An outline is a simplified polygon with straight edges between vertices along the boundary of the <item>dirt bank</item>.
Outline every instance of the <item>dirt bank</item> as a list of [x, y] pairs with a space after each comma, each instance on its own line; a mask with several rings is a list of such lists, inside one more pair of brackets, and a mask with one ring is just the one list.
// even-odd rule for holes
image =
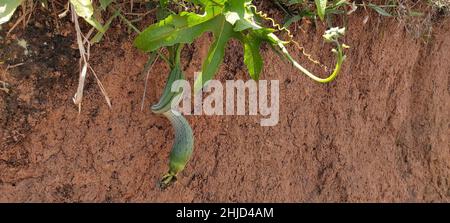
[[[349, 29], [344, 41], [351, 46], [342, 74], [333, 83], [325, 85], [314, 83], [285, 63], [268, 49], [264, 52], [265, 65], [261, 78], [269, 80], [280, 80], [280, 123], [273, 127], [260, 127], [260, 116], [188, 116], [195, 134], [195, 149], [193, 158], [174, 186], [162, 192], [155, 183], [167, 169], [167, 163], [173, 132], [168, 121], [151, 113], [147, 107], [157, 100], [162, 90], [168, 69], [163, 62], [157, 62], [151, 73], [145, 103], [145, 110], [141, 112], [141, 101], [145, 85], [141, 75], [147, 56], [132, 47], [130, 38], [117, 27], [98, 45], [93, 48], [91, 62], [111, 98], [113, 107], [109, 109], [92, 76], [88, 77], [82, 111], [80, 115], [71, 100], [77, 86], [78, 74], [78, 51], [74, 48], [73, 29], [69, 26], [66, 34], [38, 35], [48, 33], [45, 25], [33, 24], [16, 37], [28, 41], [28, 55], [12, 43], [3, 43], [0, 55], [5, 62], [0, 69], [0, 78], [9, 84], [10, 93], [0, 91], [0, 202], [34, 201], [97, 202], [202, 202], [206, 201], [229, 202], [404, 201], [450, 201], [450, 147], [449, 143], [450, 93], [450, 20], [435, 21], [431, 39], [426, 43], [413, 37], [391, 18], [371, 19], [364, 25], [364, 13], [354, 13], [349, 18]], [[217, 78], [223, 81], [227, 79], [247, 79], [240, 45], [234, 42], [229, 45], [225, 62]], [[331, 65], [332, 57], [320, 38], [324, 27], [305, 26], [306, 34], [297, 29], [296, 36], [313, 55]], [[211, 38], [206, 35], [184, 52], [185, 73], [191, 78], [194, 72], [199, 70]], [[6, 70], [7, 64], [16, 64], [22, 61], [24, 65]]]

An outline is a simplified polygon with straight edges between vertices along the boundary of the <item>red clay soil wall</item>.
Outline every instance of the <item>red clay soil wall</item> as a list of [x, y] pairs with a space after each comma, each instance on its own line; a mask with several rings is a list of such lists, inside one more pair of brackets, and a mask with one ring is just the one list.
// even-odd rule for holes
[[[156, 186], [157, 181], [167, 169], [168, 156], [173, 137], [173, 131], [168, 121], [151, 113], [148, 106], [157, 101], [163, 87], [168, 70], [164, 62], [157, 62], [150, 74], [144, 112], [140, 107], [145, 84], [141, 75], [147, 56], [132, 47], [130, 38], [115, 27], [102, 43], [92, 48], [91, 63], [102, 81], [112, 101], [112, 110], [107, 107], [92, 75], [87, 80], [82, 110], [80, 114], [72, 102], [78, 79], [78, 53], [74, 46], [73, 31], [70, 24], [63, 35], [38, 35], [47, 32], [40, 23], [31, 24], [24, 33], [16, 37], [28, 40], [30, 55], [26, 56], [24, 65], [6, 70], [6, 63], [1, 65], [2, 79], [10, 84], [10, 93], [0, 92], [0, 202], [62, 201], [67, 202], [306, 202], [330, 201], [373, 202], [381, 201], [408, 202], [450, 201], [450, 148], [449, 144], [450, 76], [450, 23], [448, 19], [436, 22], [429, 43], [414, 38], [394, 19], [371, 19], [364, 25], [364, 14], [358, 13], [349, 16], [349, 29], [344, 41], [351, 46], [342, 74], [331, 84], [317, 84], [295, 70], [267, 48], [264, 52], [265, 65], [261, 78], [268, 80], [280, 80], [280, 123], [272, 128], [259, 126], [260, 116], [188, 116], [194, 131], [195, 145], [193, 158], [174, 186], [163, 191]], [[226, 58], [217, 79], [248, 79], [239, 43], [234, 42], [229, 45]], [[305, 27], [307, 34], [297, 29], [296, 36], [314, 56], [330, 64], [333, 58], [320, 38], [324, 28]], [[183, 53], [185, 74], [192, 80], [193, 72], [198, 71], [212, 37], [206, 35]], [[16, 51], [4, 44], [3, 59]], [[19, 52], [9, 63], [20, 62], [24, 52]]]

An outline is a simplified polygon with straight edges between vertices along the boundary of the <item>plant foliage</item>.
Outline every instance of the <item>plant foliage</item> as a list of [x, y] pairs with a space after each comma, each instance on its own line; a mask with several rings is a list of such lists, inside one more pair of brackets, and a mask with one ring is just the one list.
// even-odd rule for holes
[[[75, 13], [99, 31], [90, 41], [98, 43], [114, 18], [119, 17], [139, 34], [133, 42], [136, 47], [146, 52], [157, 52], [161, 54], [160, 48], [166, 48], [169, 53], [169, 57], [162, 56], [169, 64], [171, 70], [164, 90], [159, 102], [152, 107], [153, 113], [163, 115], [169, 119], [175, 129], [175, 140], [171, 152], [168, 172], [161, 180], [161, 186], [166, 187], [174, 181], [178, 173], [183, 170], [192, 153], [194, 141], [191, 128], [185, 118], [171, 109], [171, 105], [180, 100], [181, 93], [175, 93], [170, 90], [173, 82], [184, 78], [181, 68], [181, 52], [185, 44], [190, 44], [203, 34], [208, 32], [213, 34], [214, 40], [210, 46], [206, 57], [203, 62], [201, 75], [195, 80], [194, 92], [199, 92], [209, 80], [213, 79], [223, 61], [227, 44], [232, 39], [236, 39], [242, 43], [244, 51], [244, 62], [251, 78], [258, 80], [263, 67], [263, 60], [260, 52], [262, 44], [269, 44], [273, 49], [290, 62], [296, 68], [317, 82], [324, 83], [330, 82], [336, 77], [340, 70], [345, 57], [343, 50], [347, 47], [339, 42], [339, 38], [343, 36], [346, 28], [330, 28], [323, 36], [325, 41], [336, 45], [332, 51], [336, 56], [336, 66], [330, 75], [325, 78], [318, 77], [300, 65], [290, 54], [287, 47], [289, 43], [294, 42], [288, 29], [279, 25], [272, 19], [262, 12], [258, 11], [256, 7], [252, 4], [252, 0], [188, 0], [182, 1], [194, 6], [198, 13], [189, 11], [183, 11], [176, 13], [167, 8], [170, 2], [181, 3], [178, 1], [160, 0], [157, 9], [158, 22], [151, 25], [141, 32], [130, 23], [119, 11], [113, 8], [115, 13], [103, 25], [94, 18], [94, 7], [91, 0], [69, 0], [71, 6]], [[17, 7], [21, 4], [22, 0], [4, 0], [0, 5], [0, 24], [9, 20]], [[317, 15], [323, 21], [328, 11], [335, 8], [327, 6], [328, 0], [315, 0]], [[282, 40], [274, 33], [279, 31], [287, 31], [289, 38], [286, 42]], [[115, 0], [99, 0], [100, 6], [104, 11]], [[258, 21], [265, 20], [272, 22], [273, 27], [266, 27]], [[303, 3], [303, 0], [290, 0], [289, 5]], [[374, 8], [380, 13], [385, 13], [379, 9]], [[335, 4], [337, 8], [342, 0]]]
[[[257, 12], [251, 0], [190, 0], [189, 2], [201, 7], [203, 9], [202, 14], [184, 11], [177, 14], [170, 14], [156, 23], [151, 25], [138, 35], [134, 42], [136, 47], [146, 52], [154, 52], [166, 46], [170, 53], [175, 46], [181, 51], [180, 44], [190, 44], [204, 33], [209, 32], [213, 34], [214, 40], [209, 48], [207, 56], [203, 62], [201, 75], [194, 82], [194, 92], [198, 92], [210, 80], [214, 77], [223, 61], [226, 45], [230, 39], [237, 39], [244, 45], [244, 62], [252, 79], [258, 80], [263, 66], [263, 61], [260, 51], [262, 43], [267, 43], [276, 49], [298, 69], [314, 80], [323, 83], [331, 82], [338, 75], [345, 57], [343, 51], [344, 45], [339, 43], [338, 39], [345, 34], [345, 28], [334, 28], [327, 31], [323, 36], [327, 42], [333, 43], [337, 46], [333, 51], [337, 57], [335, 69], [328, 78], [319, 78], [303, 67], [289, 54], [286, 46], [290, 41], [283, 41], [275, 35], [275, 31], [283, 30], [280, 26], [275, 24], [274, 20], [261, 12]], [[174, 100], [174, 94], [169, 91], [165, 90], [162, 95], [159, 103], [153, 106], [153, 112], [159, 114], [170, 114], [165, 116], [171, 121], [176, 133], [175, 141], [170, 158], [170, 169], [161, 181], [161, 186], [166, 187], [176, 179], [176, 174], [183, 169], [191, 154], [193, 145], [193, 139], [188, 122], [183, 118], [174, 122], [173, 114], [161, 108]], [[172, 66], [172, 70], [167, 81], [166, 89], [169, 89], [174, 79], [180, 78], [174, 75], [180, 74], [177, 68]], [[316, 1], [320, 18], [324, 19], [327, 1]], [[276, 29], [265, 27], [257, 22], [256, 17], [272, 21]], [[174, 64], [169, 61], [169, 66]], [[162, 6], [167, 5], [165, 1]]]
[[0, 2], [0, 24], [2, 24], [8, 22], [12, 16], [18, 6], [21, 4], [22, 0], [2, 0], [4, 1]]

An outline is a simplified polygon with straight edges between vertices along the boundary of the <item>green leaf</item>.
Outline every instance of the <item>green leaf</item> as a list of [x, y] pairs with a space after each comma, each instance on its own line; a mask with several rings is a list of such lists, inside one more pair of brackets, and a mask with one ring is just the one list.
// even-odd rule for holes
[[21, 4], [22, 0], [2, 0], [2, 1], [0, 4], [0, 24], [2, 24], [8, 22], [12, 16], [18, 6]]
[[[109, 29], [110, 25], [115, 18], [121, 13], [117, 10], [114, 14], [114, 15], [110, 17], [103, 27], [103, 28], [105, 31]], [[91, 44], [94, 44], [100, 42], [103, 37], [105, 33], [99, 32], [90, 40]]]
[[283, 26], [284, 27], [288, 28], [291, 24], [300, 20], [301, 18], [302, 20], [302, 16], [300, 15], [294, 15], [296, 16], [291, 16], [286, 18], [284, 23]]
[[220, 14], [223, 8], [214, 6], [207, 8], [205, 15], [200, 15], [193, 13], [183, 12], [178, 15], [170, 15], [165, 19], [147, 28], [135, 39], [134, 44], [136, 47], [144, 51], [153, 51], [166, 46], [171, 46], [178, 43], [192, 43], [194, 39], [198, 37], [205, 32], [213, 32], [215, 40], [209, 50], [208, 55], [203, 64], [202, 70], [202, 74], [196, 81], [194, 88], [196, 92], [201, 89], [206, 82], [211, 79], [217, 71], [223, 59], [226, 44], [230, 38], [236, 34], [233, 30], [233, 26], [224, 18], [226, 17]]
[[115, 0], [100, 0], [100, 5], [103, 10], [107, 10], [105, 9]]
[[105, 32], [102, 25], [93, 17], [93, 13], [94, 11], [91, 0], [70, 0], [70, 3], [74, 6], [76, 14], [81, 17], [83, 17], [83, 19], [94, 27], [99, 31], [103, 33]]
[[327, 0], [315, 0], [316, 7], [317, 9], [317, 13], [320, 19], [323, 21], [325, 16], [325, 12], [327, 5]]
[[204, 6], [204, 7], [209, 6], [222, 6], [229, 0], [217, 0], [211, 1], [213, 0], [187, 0], [187, 2], [191, 2], [197, 5]]
[[393, 16], [392, 15], [379, 6], [375, 5], [376, 4], [369, 3], [368, 6], [369, 7], [374, 10], [379, 14], [383, 16], [389, 17]]
[[297, 15], [289, 16], [285, 17], [283, 24], [284, 27], [288, 28], [291, 24], [296, 22], [300, 20], [304, 17], [309, 18], [314, 20], [316, 16], [316, 15], [314, 12], [307, 9], [303, 10], [300, 10]]
[[94, 8], [93, 10], [92, 2], [89, 0], [70, 0], [70, 1], [74, 7], [76, 12], [78, 16], [85, 18], [90, 18], [93, 14]]
[[105, 33], [105, 29], [104, 29], [102, 24], [95, 19], [94, 17], [89, 17], [91, 18], [85, 18], [84, 20], [90, 24], [92, 26], [98, 30], [99, 32], [104, 33]]
[[262, 58], [260, 54], [260, 48], [263, 41], [269, 43], [276, 53], [283, 57], [284, 55], [279, 51], [273, 47], [280, 44], [284, 44], [284, 42], [277, 38], [272, 38], [276, 36], [274, 36], [275, 29], [269, 28], [263, 28], [256, 30], [251, 30], [246, 36], [242, 36], [239, 38], [244, 45], [244, 62], [248, 70], [251, 77], [255, 80], [259, 80], [259, 76], [262, 69], [263, 63]]
[[224, 10], [225, 10], [224, 14], [226, 19], [230, 24], [234, 25], [234, 31], [238, 32], [241, 31], [248, 29], [260, 29], [261, 27], [254, 21], [253, 14], [247, 6], [252, 2], [249, 0], [234, 0], [232, 1], [226, 2]]
[[170, 46], [179, 43], [192, 43], [194, 39], [195, 39], [205, 32], [214, 30], [216, 24], [215, 20], [217, 16], [212, 11], [208, 11], [205, 15], [201, 15], [194, 13], [183, 12], [178, 15], [170, 15], [165, 19], [148, 27], [141, 33], [137, 37], [134, 42], [134, 44], [137, 48], [147, 52], [155, 50], [165, 46]]
[[304, 2], [303, 0], [289, 0], [287, 5], [290, 6], [297, 4], [300, 4]]
[[219, 67], [223, 60], [225, 49], [227, 43], [231, 37], [236, 36], [236, 34], [233, 30], [233, 26], [227, 22], [224, 16], [220, 16], [213, 21], [215, 22], [213, 31], [215, 39], [214, 43], [212, 45], [209, 50], [208, 55], [203, 64], [202, 71], [201, 75], [195, 80], [194, 87], [194, 92], [198, 92], [204, 85], [207, 81], [211, 80], [217, 71], [218, 71]]
[[160, 5], [156, 7], [156, 17], [157, 21], [158, 21], [162, 20], [166, 18], [170, 15], [171, 15], [171, 13], [167, 8]]
[[260, 52], [261, 40], [256, 37], [252, 35], [248, 35], [243, 37], [244, 49], [244, 63], [246, 66], [252, 79], [257, 80], [259, 80], [259, 76], [262, 69], [263, 63], [262, 56], [261, 58]]

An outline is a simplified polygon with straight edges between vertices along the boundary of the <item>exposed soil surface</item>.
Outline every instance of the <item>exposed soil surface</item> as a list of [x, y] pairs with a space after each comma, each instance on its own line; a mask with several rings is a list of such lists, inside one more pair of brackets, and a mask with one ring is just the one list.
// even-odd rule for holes
[[[25, 30], [15, 32], [13, 40], [1, 40], [0, 60], [4, 62], [0, 68], [0, 79], [8, 84], [9, 93], [0, 90], [0, 202], [216, 202], [315, 202], [322, 201], [375, 202], [379, 201], [434, 202], [450, 201], [450, 19], [441, 18], [434, 22], [431, 37], [427, 42], [414, 37], [395, 20], [374, 15], [364, 24], [365, 12], [349, 15], [349, 29], [344, 41], [351, 46], [342, 74], [331, 84], [317, 84], [301, 74], [281, 59], [267, 47], [263, 54], [265, 64], [261, 79], [280, 81], [280, 123], [273, 127], [260, 127], [261, 116], [188, 116], [196, 138], [193, 158], [175, 185], [163, 191], [157, 187], [157, 181], [167, 169], [168, 156], [174, 132], [167, 120], [151, 113], [149, 106], [157, 101], [164, 85], [168, 69], [162, 61], [157, 62], [150, 73], [144, 110], [140, 111], [145, 82], [141, 74], [148, 56], [135, 49], [123, 27], [113, 26], [101, 43], [92, 47], [90, 61], [112, 100], [112, 109], [109, 109], [92, 75], [88, 75], [81, 114], [72, 101], [78, 82], [78, 57], [72, 25], [69, 21], [63, 22], [59, 31], [49, 30], [45, 14], [37, 16]], [[332, 64], [333, 57], [320, 37], [324, 30], [322, 26], [305, 25], [302, 30], [295, 31], [296, 37], [313, 55], [328, 64]], [[231, 42], [228, 48], [224, 64], [216, 78], [224, 81], [228, 79], [248, 79], [248, 73], [243, 63], [242, 46], [237, 42]], [[212, 38], [206, 34], [183, 52], [185, 74], [192, 80], [194, 72], [199, 70]], [[27, 50], [16, 44], [21, 38], [28, 42]]]

